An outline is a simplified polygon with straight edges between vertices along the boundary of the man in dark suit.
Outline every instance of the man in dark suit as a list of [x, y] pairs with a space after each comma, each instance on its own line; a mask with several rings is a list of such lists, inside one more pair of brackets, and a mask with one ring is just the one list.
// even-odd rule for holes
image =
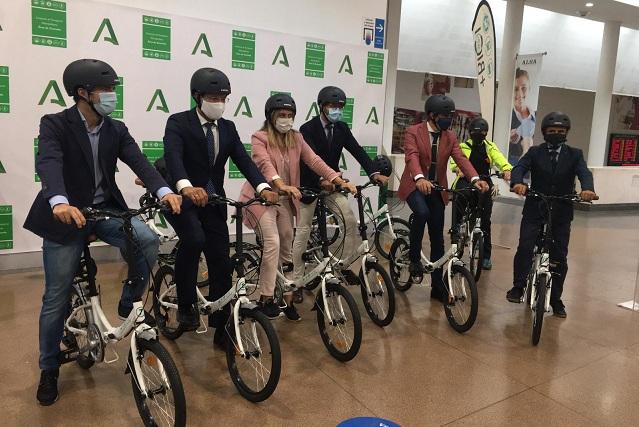
[[[575, 192], [575, 177], [579, 179], [581, 186], [580, 197], [585, 201], [593, 201], [596, 197], [592, 174], [588, 169], [580, 149], [566, 145], [567, 134], [571, 126], [569, 116], [560, 112], [551, 112], [542, 120], [541, 129], [546, 142], [538, 146], [531, 147], [519, 161], [512, 172], [511, 188], [515, 193], [525, 196], [529, 187], [523, 182], [526, 173], [531, 172], [531, 188], [537, 192], [549, 195], [567, 195]], [[535, 198], [527, 198], [524, 205], [520, 230], [519, 244], [514, 260], [514, 269], [513, 288], [506, 293], [508, 301], [516, 303], [522, 302], [527, 275], [531, 267], [534, 246], [543, 224], [546, 211], [542, 200]], [[553, 246], [550, 253], [550, 264], [553, 277], [550, 301], [555, 316], [565, 318], [567, 314], [561, 298], [565, 277], [568, 269], [567, 258], [571, 222], [573, 218], [573, 207], [570, 201], [554, 201], [552, 224]]]
[[[124, 124], [108, 117], [116, 105], [115, 87], [118, 83], [117, 74], [107, 63], [93, 59], [81, 59], [68, 65], [62, 76], [66, 92], [76, 100], [74, 106], [59, 113], [46, 115], [41, 119], [36, 169], [41, 179], [42, 189], [36, 197], [23, 226], [43, 238], [43, 256], [45, 275], [45, 289], [39, 323], [40, 365], [42, 371], [37, 397], [42, 406], [56, 402], [58, 395], [57, 386], [60, 346], [73, 278], [79, 266], [79, 261], [87, 238], [94, 233], [102, 240], [125, 251], [127, 243], [119, 220], [108, 220], [87, 224], [80, 209], [91, 206], [116, 210], [126, 210], [127, 206], [115, 180], [116, 161], [120, 159], [129, 165], [132, 169], [160, 199], [169, 203], [175, 213], [179, 213], [181, 198], [173, 193], [161, 177], [145, 158]], [[140, 299], [157, 256], [159, 240], [140, 220], [134, 219], [133, 224], [137, 238], [133, 265], [129, 265], [129, 277], [125, 283], [118, 309], [120, 318], [127, 318], [135, 301]]]
[[[178, 319], [184, 330], [195, 330], [199, 325], [199, 315], [195, 307], [198, 266], [200, 254], [205, 253], [210, 281], [209, 299], [216, 300], [223, 296], [231, 287], [232, 266], [229, 257], [229, 236], [227, 224], [227, 206], [206, 204], [211, 194], [225, 195], [223, 186], [226, 162], [230, 157], [259, 194], [270, 202], [277, 202], [279, 196], [272, 191], [244, 148], [233, 122], [222, 118], [227, 96], [231, 93], [230, 83], [226, 75], [219, 70], [211, 68], [201, 68], [194, 73], [191, 80], [191, 93], [197, 104], [195, 108], [172, 115], [167, 122], [164, 139], [164, 148], [167, 171], [172, 180], [171, 185], [186, 198], [182, 212], [179, 216], [167, 215], [168, 219], [180, 238], [180, 246], [177, 253], [175, 267], [178, 302]], [[224, 341], [223, 327], [228, 317], [228, 311], [213, 313], [208, 321], [216, 330], [213, 341], [220, 346]]]
[[[344, 148], [351, 153], [364, 169], [371, 179], [384, 185], [388, 182], [388, 177], [382, 175], [376, 170], [373, 162], [354, 137], [346, 123], [341, 121], [346, 100], [346, 94], [339, 87], [327, 86], [320, 90], [317, 100], [320, 111], [320, 115], [303, 124], [300, 129], [304, 139], [319, 157], [328, 165], [336, 171], [340, 172], [339, 163]], [[293, 248], [294, 278], [298, 279], [304, 274], [304, 263], [302, 259], [311, 230], [311, 225], [317, 200], [308, 200], [302, 199]], [[349, 255], [357, 248], [359, 235], [357, 229], [357, 222], [345, 195], [339, 194], [333, 194], [329, 199], [341, 212], [344, 218], [345, 226], [345, 236], [343, 254]], [[302, 187], [333, 189], [333, 184], [322, 179], [303, 163], [300, 166], [300, 179]], [[350, 270], [346, 268], [343, 272], [349, 280], [357, 280]]]

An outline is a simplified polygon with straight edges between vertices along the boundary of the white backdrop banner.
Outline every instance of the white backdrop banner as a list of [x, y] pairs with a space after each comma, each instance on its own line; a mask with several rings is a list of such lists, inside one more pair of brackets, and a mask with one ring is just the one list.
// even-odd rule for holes
[[[0, 35], [0, 183], [0, 248], [4, 253], [40, 250], [41, 240], [21, 227], [32, 201], [40, 187], [34, 164], [34, 156], [37, 152], [38, 125], [42, 115], [57, 112], [72, 105], [73, 101], [63, 92], [62, 73], [67, 64], [78, 58], [97, 58], [112, 64], [123, 83], [117, 88], [119, 101], [113, 117], [124, 121], [151, 162], [162, 155], [165, 123], [170, 114], [192, 107], [189, 90], [190, 77], [196, 69], [207, 66], [221, 69], [229, 76], [232, 88], [224, 117], [235, 122], [243, 142], [250, 150], [250, 136], [263, 124], [265, 100], [274, 92], [289, 92], [295, 99], [298, 107], [295, 128], [317, 115], [316, 95], [325, 85], [335, 85], [344, 89], [348, 98], [344, 118], [360, 143], [371, 156], [376, 155], [381, 148], [387, 51], [237, 26], [174, 15], [163, 16], [137, 9], [87, 1], [13, 0], [0, 2], [3, 30]], [[131, 207], [136, 205], [141, 192], [134, 182], [134, 175], [124, 163], [118, 163], [117, 181]], [[366, 180], [365, 174], [351, 155], [346, 151], [341, 165], [346, 177], [359, 183]], [[237, 197], [244, 179], [231, 162], [227, 166], [226, 190], [229, 197]]]
[[479, 3], [472, 26], [474, 42], [474, 50], [477, 73], [477, 77], [482, 117], [489, 123], [488, 139], [492, 140], [494, 122], [495, 104], [496, 58], [496, 43], [494, 22], [492, 12], [490, 6], [487, 1], [483, 0]]

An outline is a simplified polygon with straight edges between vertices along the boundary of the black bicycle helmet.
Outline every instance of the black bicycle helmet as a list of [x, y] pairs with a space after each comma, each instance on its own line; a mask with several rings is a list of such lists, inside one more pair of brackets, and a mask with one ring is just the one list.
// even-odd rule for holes
[[208, 94], [221, 94], [226, 95], [231, 93], [231, 89], [230, 82], [226, 74], [219, 70], [213, 68], [205, 67], [197, 70], [192, 76], [190, 84], [191, 92], [192, 96]]
[[380, 154], [376, 156], [373, 160], [374, 170], [387, 177], [391, 175], [393, 170], [392, 164], [388, 156]]
[[489, 125], [488, 123], [484, 118], [480, 117], [476, 117], [469, 123], [468, 128], [468, 129], [471, 134], [474, 133], [486, 132], [487, 133], [489, 129]]
[[571, 122], [569, 116], [562, 112], [551, 112], [544, 117], [542, 121], [541, 126], [542, 134], [548, 127], [558, 127], [566, 129], [568, 131], [571, 127]]
[[268, 121], [274, 111], [282, 109], [291, 111], [296, 115], [296, 104], [294, 100], [290, 95], [283, 93], [278, 93], [269, 97], [265, 105], [265, 116]]
[[346, 96], [345, 92], [341, 89], [337, 87], [333, 86], [328, 86], [323, 88], [322, 88], [318, 94], [317, 101], [318, 106], [322, 107], [321, 106], [326, 103], [338, 103], [343, 106], [346, 102]]
[[426, 100], [425, 105], [425, 112], [427, 116], [430, 112], [436, 115], [450, 115], [454, 114], [455, 110], [455, 104], [452, 98], [445, 95], [432, 95]]
[[66, 91], [69, 96], [75, 96], [78, 88], [84, 88], [90, 92], [97, 87], [107, 87], [114, 86], [119, 84], [119, 80], [115, 71], [110, 65], [103, 61], [95, 59], [81, 59], [71, 62], [65, 69], [63, 73], [63, 83]]

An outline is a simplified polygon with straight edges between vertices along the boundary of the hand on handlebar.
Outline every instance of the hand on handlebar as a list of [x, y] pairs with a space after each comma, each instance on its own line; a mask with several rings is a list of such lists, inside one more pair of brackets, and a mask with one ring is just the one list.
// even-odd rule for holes
[[481, 179], [474, 183], [474, 186], [482, 193], [488, 192], [490, 188], [487, 182]]
[[587, 190], [581, 192], [579, 196], [580, 196], [581, 200], [585, 202], [590, 202], [594, 200], [598, 200], [599, 198], [596, 194], [595, 192]]
[[327, 180], [322, 179], [320, 182], [320, 188], [325, 191], [332, 192], [335, 190], [335, 185], [329, 181]]
[[421, 178], [416, 181], [416, 186], [418, 190], [422, 193], [426, 195], [428, 195], [433, 191], [434, 187], [433, 183], [432, 183], [428, 180], [424, 178]]
[[384, 186], [388, 184], [389, 178], [389, 177], [380, 174], [376, 174], [372, 177], [372, 181], [376, 183], [377, 184]]
[[186, 197], [193, 202], [196, 206], [200, 207], [204, 207], [208, 202], [208, 195], [204, 189], [200, 187], [186, 187], [181, 190], [181, 194]]
[[353, 183], [346, 181], [344, 181], [339, 184], [342, 189], [351, 193], [351, 194], [355, 194], [357, 193], [357, 189], [355, 185]]
[[275, 204], [279, 201], [279, 197], [278, 193], [273, 191], [269, 189], [265, 189], [261, 191], [260, 196], [262, 198], [268, 203], [271, 204]]
[[180, 214], [181, 211], [182, 197], [174, 193], [169, 193], [164, 196], [161, 200], [161, 202], [165, 203], [170, 209], [173, 214]]
[[54, 206], [53, 209], [53, 214], [56, 219], [68, 225], [75, 223], [78, 229], [83, 228], [86, 224], [86, 218], [79, 209], [75, 207], [68, 204], [61, 203]]
[[301, 199], [301, 193], [298, 188], [293, 186], [287, 185], [281, 185], [279, 189], [279, 191], [285, 195], [297, 200]]
[[510, 182], [511, 178], [511, 171], [505, 171], [504, 170], [503, 175], [501, 178], [505, 181]]
[[528, 186], [526, 184], [518, 183], [520, 184], [516, 184], [512, 187], [511, 191], [521, 196], [525, 196], [528, 190]]

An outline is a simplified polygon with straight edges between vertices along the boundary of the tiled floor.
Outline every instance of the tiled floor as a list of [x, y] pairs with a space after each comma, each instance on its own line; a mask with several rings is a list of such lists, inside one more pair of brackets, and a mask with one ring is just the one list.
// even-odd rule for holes
[[[317, 333], [317, 327], [307, 299], [301, 310], [303, 321], [297, 324], [275, 321], [283, 351], [282, 374], [278, 389], [266, 403], [250, 404], [237, 393], [228, 376], [224, 354], [212, 348], [210, 335], [187, 334], [174, 343], [164, 339], [178, 365], [186, 389], [189, 425], [292, 425], [334, 426], [342, 420], [356, 416], [380, 416], [407, 426], [438, 425], [639, 425], [639, 316], [615, 305], [633, 298], [639, 250], [639, 214], [578, 213], [573, 225], [569, 271], [564, 299], [568, 310], [568, 319], [547, 318], [539, 347], [530, 347], [530, 316], [523, 306], [506, 303], [505, 292], [510, 286], [512, 258], [516, 244], [520, 208], [497, 203], [494, 216], [494, 242], [512, 249], [494, 247], [494, 270], [484, 273], [480, 282], [480, 309], [477, 324], [465, 335], [456, 334], [447, 324], [441, 306], [428, 300], [428, 288], [417, 287], [397, 296], [397, 317], [385, 330], [377, 327], [365, 316], [358, 290], [351, 288], [361, 308], [365, 336], [360, 353], [351, 363], [341, 364], [328, 355]], [[123, 375], [126, 343], [116, 346], [121, 360], [111, 365], [102, 364], [85, 372], [74, 364], [62, 367], [60, 381], [61, 400], [46, 409], [36, 404], [35, 394], [39, 373], [37, 365], [37, 325], [43, 278], [41, 271], [0, 275], [0, 327], [3, 345], [0, 350], [0, 425], [140, 425], [128, 376]], [[101, 264], [98, 271], [107, 313], [114, 313], [124, 269], [120, 263]]]

